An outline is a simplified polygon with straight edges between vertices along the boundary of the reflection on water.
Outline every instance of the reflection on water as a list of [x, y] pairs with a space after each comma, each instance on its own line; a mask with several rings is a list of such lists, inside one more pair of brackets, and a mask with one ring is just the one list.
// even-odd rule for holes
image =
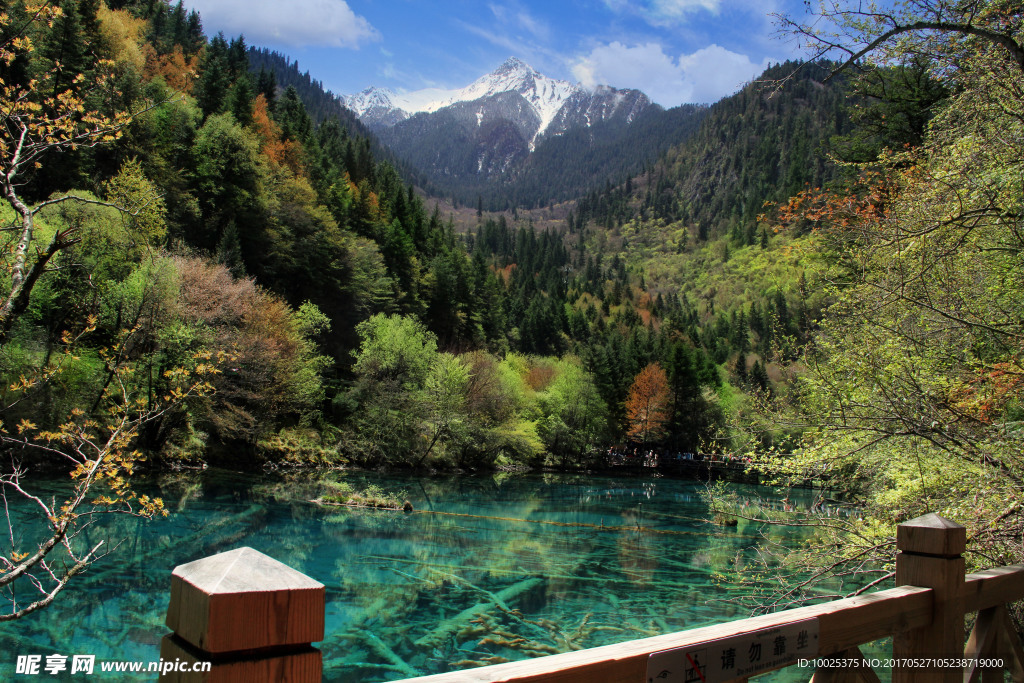
[[[735, 528], [709, 524], [700, 484], [688, 481], [549, 475], [433, 478], [387, 477], [368, 473], [343, 475], [356, 488], [375, 483], [390, 491], [404, 490], [416, 513], [319, 507], [308, 502], [323, 492], [314, 475], [272, 479], [222, 473], [166, 476], [155, 486], [172, 515], [150, 522], [121, 519], [111, 528], [89, 530], [93, 541], [109, 535], [123, 540], [115, 556], [101, 561], [46, 611], [12, 624], [0, 624], [0, 648], [9, 653], [97, 654], [97, 659], [156, 661], [173, 566], [247, 544], [326, 584], [325, 682], [382, 681], [595, 646], [679, 630], [746, 616], [728, 601], [737, 589], [721, 579], [724, 572], [747, 561], [761, 537], [756, 528], [742, 521]], [[769, 490], [738, 487], [745, 495], [771, 497]]]

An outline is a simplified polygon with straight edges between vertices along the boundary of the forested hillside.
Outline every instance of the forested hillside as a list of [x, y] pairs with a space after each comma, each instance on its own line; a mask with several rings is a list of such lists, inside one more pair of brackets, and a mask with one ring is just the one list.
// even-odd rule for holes
[[[5, 442], [63, 456], [53, 443], [84, 438], [83, 426], [103, 418], [111, 439], [102, 452], [122, 454], [109, 477], [130, 464], [125, 445], [136, 444], [154, 466], [224, 463], [236, 466], [281, 462], [480, 467], [587, 463], [609, 444], [633, 437], [695, 451], [721, 423], [702, 391], [720, 384], [718, 371], [699, 345], [661, 325], [661, 316], [689, 314], [677, 297], [650, 300], [622, 260], [564, 239], [564, 235], [486, 219], [466, 241], [406, 183], [352, 122], [329, 115], [317, 123], [296, 88], [252, 67], [243, 38], [203, 37], [198, 16], [161, 2], [115, 3], [113, 8], [71, 0], [48, 14], [5, 25], [12, 32], [23, 26], [32, 42], [7, 42], [11, 57], [2, 75], [17, 106], [6, 115], [11, 126], [23, 126], [35, 147], [19, 156], [18, 139], [5, 142], [11, 254], [3, 318], [4, 425], [24, 425]], [[629, 409], [637, 379], [646, 366], [659, 370], [656, 398], [664, 404], [669, 393], [698, 410], [659, 413], [657, 424]]]
[[728, 230], [750, 230], [767, 201], [782, 202], [809, 186], [822, 187], [839, 174], [838, 168], [827, 160], [829, 139], [850, 131], [849, 79], [840, 78], [825, 82], [831, 65], [786, 63], [766, 70], [757, 81], [712, 106], [695, 138], [667, 153], [648, 183], [641, 207], [644, 217], [697, 226], [698, 237], [718, 237]]
[[379, 162], [386, 161], [395, 167], [404, 179], [428, 190], [433, 190], [427, 177], [399, 158], [388, 148], [381, 144], [379, 140], [353, 113], [343, 106], [339, 96], [324, 88], [322, 83], [305, 71], [301, 71], [297, 61], [290, 61], [288, 57], [275, 51], [249, 45], [247, 53], [250, 76], [257, 90], [270, 97], [272, 93], [294, 88], [314, 124], [318, 126], [328, 119], [335, 119], [349, 136], [369, 139], [371, 155]]
[[[640, 174], [614, 186], [611, 182], [579, 199], [567, 224], [577, 254], [612, 256], [638, 292], [631, 304], [654, 318], [656, 326], [690, 342], [717, 365], [726, 384], [711, 396], [713, 409], [722, 422], [712, 442], [720, 449], [742, 448], [752, 442], [792, 449], [794, 435], [777, 426], [760, 426], [749, 409], [769, 396], [787, 393], [794, 376], [790, 366], [812, 334], [827, 300], [817, 280], [824, 257], [814, 236], [798, 230], [782, 233], [763, 217], [769, 203], [787, 199], [794, 191], [835, 181], [844, 173], [826, 158], [832, 148], [851, 128], [851, 114], [856, 101], [847, 78], [824, 82], [830, 65], [789, 63], [770, 68], [759, 81], [711, 106], [694, 134]], [[680, 307], [674, 315], [666, 314], [665, 303]]]
[[[315, 125], [294, 88], [274, 88], [272, 82], [249, 74], [248, 52], [241, 38], [205, 40], [196, 15], [163, 3], [116, 3], [112, 10], [95, 3], [68, 2], [48, 17], [12, 14], [7, 30], [26, 28], [33, 43], [7, 42], [12, 56], [2, 74], [10, 101], [25, 103], [5, 110], [8, 124], [28, 131], [31, 155], [5, 137], [9, 204], [5, 215], [24, 227], [10, 234], [14, 257], [9, 263], [3, 363], [7, 389], [5, 425], [28, 419], [44, 434], [74, 411], [106, 411], [109, 401], [145, 399], [148, 419], [139, 424], [139, 438], [148, 450], [186, 459], [220, 443], [241, 463], [254, 456], [262, 439], [283, 427], [323, 427], [324, 404], [351, 366], [350, 351], [360, 343], [354, 327], [377, 311], [431, 316], [429, 303], [439, 295], [437, 271], [452, 253], [465, 260], [464, 250], [437, 214], [433, 216], [391, 166], [374, 158], [370, 139], [351, 134], [336, 117]], [[174, 378], [193, 377], [196, 363], [213, 376], [165, 405]]]
[[[715, 398], [729, 427], [727, 443], [757, 460], [757, 470], [779, 483], [825, 482], [857, 512], [847, 521], [816, 518], [817, 535], [805, 552], [787, 559], [793, 577], [765, 587], [761, 576], [738, 571], [732, 579], [760, 584], [765, 604], [777, 608], [815, 599], [822, 581], [839, 582], [848, 592], [885, 584], [892, 576], [896, 524], [933, 511], [966, 525], [973, 567], [1020, 561], [1021, 469], [1021, 277], [1020, 109], [1019, 84], [1024, 66], [1020, 7], [1005, 3], [902, 3], [905, 16], [838, 4], [829, 12], [837, 31], [791, 21], [789, 28], [826, 52], [839, 42], [851, 55], [880, 46], [870, 62], [839, 69], [837, 64], [782, 65], [768, 72], [781, 89], [748, 89], [711, 107], [695, 137], [668, 153], [652, 170], [581, 199], [570, 222], [586, 252], [595, 244], [624, 261], [650, 295], [679, 293], [692, 311], [693, 326], [683, 333], [727, 371]], [[920, 29], [924, 23], [942, 26], [933, 32]]]
[[[770, 419], [791, 421], [803, 431], [802, 449], [791, 457], [764, 459], [767, 468], [799, 477], [827, 469], [862, 508], [863, 520], [822, 531], [821, 544], [839, 542], [839, 556], [822, 565], [825, 574], [870, 576], [877, 582], [891, 578], [895, 524], [934, 511], [967, 527], [969, 567], [1021, 561], [1022, 384], [1022, 212], [1021, 173], [1024, 112], [1018, 95], [1024, 68], [1024, 20], [1019, 3], [995, 2], [970, 4], [907, 3], [908, 15], [862, 14], [843, 5], [831, 18], [863, 45], [884, 38], [859, 85], [869, 98], [857, 115], [858, 130], [838, 147], [843, 157], [859, 161], [849, 182], [826, 189], [808, 188], [772, 214], [784, 232], [814, 231], [829, 260], [820, 283], [832, 303], [803, 359], [807, 370], [791, 405], [776, 405]], [[796, 23], [792, 28], [818, 45], [831, 39]], [[944, 30], [928, 33], [913, 26], [940, 21]], [[887, 32], [901, 39], [885, 42]]]
[[530, 156], [521, 170], [506, 182], [477, 188], [486, 205], [494, 209], [526, 208], [575, 199], [610, 179], [620, 180], [636, 173], [655, 160], [661, 152], [688, 139], [701, 123], [706, 107], [699, 105], [683, 105], [666, 110], [651, 108], [638, 115], [628, 126], [616, 125], [612, 122], [595, 124], [588, 128], [577, 128], [544, 140]]

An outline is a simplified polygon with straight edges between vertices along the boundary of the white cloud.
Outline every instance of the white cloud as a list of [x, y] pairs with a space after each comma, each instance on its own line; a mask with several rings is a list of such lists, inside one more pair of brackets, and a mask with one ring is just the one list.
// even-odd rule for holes
[[635, 46], [627, 46], [618, 42], [596, 47], [588, 54], [577, 59], [572, 68], [573, 74], [584, 86], [609, 85], [621, 88], [638, 88], [662, 106], [673, 106], [684, 103], [714, 102], [737, 91], [741, 86], [761, 73], [768, 65], [767, 59], [760, 63], [754, 63], [745, 55], [732, 52], [714, 43], [691, 54], [674, 58], [666, 54], [661, 44], [652, 42]]
[[521, 11], [516, 14], [516, 21], [520, 26], [539, 39], [546, 39], [550, 37], [550, 30], [547, 24], [537, 19], [525, 11]]
[[[504, 32], [493, 31], [483, 27], [478, 26], [456, 19], [455, 22], [468, 32], [482, 38], [495, 45], [503, 48], [509, 51], [513, 55], [523, 55], [534, 51], [534, 47], [526, 41], [520, 38], [515, 38]], [[530, 59], [527, 57], [521, 57], [524, 59]]]
[[380, 33], [363, 17], [355, 14], [344, 0], [290, 0], [283, 2], [272, 0], [190, 0], [189, 4], [201, 14], [205, 31], [209, 34], [221, 31], [230, 36], [244, 34], [249, 43], [270, 43], [300, 47], [323, 46], [357, 48], [363, 43], [380, 39]]
[[535, 39], [545, 41], [549, 39], [551, 30], [547, 23], [533, 16], [528, 9], [518, 2], [513, 2], [506, 4], [488, 3], [489, 8], [501, 27], [507, 31], [511, 26], [520, 30], [524, 30]]
[[649, 23], [656, 26], [665, 26], [677, 23], [689, 15], [702, 10], [714, 14], [718, 12], [722, 0], [605, 0], [605, 5], [613, 11], [622, 13], [626, 12], [640, 16]]
[[717, 12], [721, 0], [652, 0], [648, 3], [643, 3], [648, 5], [648, 12], [655, 16], [660, 16], [668, 18], [674, 18], [681, 17], [691, 12], [703, 9], [712, 12]]
[[566, 62], [565, 56], [531, 37], [515, 35], [499, 29], [493, 30], [456, 19], [455, 23], [471, 34], [480, 37], [494, 45], [502, 48], [511, 56], [515, 56], [525, 61], [533, 67], [544, 72], [547, 67], [554, 65], [563, 66]]

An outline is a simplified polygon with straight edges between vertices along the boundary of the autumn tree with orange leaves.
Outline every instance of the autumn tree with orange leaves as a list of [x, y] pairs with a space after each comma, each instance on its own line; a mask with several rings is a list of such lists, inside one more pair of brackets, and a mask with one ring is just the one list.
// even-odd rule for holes
[[666, 432], [671, 415], [671, 395], [668, 378], [664, 369], [657, 363], [650, 363], [634, 379], [629, 391], [625, 405], [628, 424], [627, 436], [644, 444], [660, 439]]

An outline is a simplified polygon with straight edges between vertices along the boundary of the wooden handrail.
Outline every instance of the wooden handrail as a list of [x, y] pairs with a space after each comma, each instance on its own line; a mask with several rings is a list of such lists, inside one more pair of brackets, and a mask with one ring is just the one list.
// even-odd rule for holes
[[977, 612], [992, 607], [1018, 601], [1024, 599], [1024, 563], [1002, 567], [994, 568], [970, 574], [965, 577], [964, 596], [964, 614]]

